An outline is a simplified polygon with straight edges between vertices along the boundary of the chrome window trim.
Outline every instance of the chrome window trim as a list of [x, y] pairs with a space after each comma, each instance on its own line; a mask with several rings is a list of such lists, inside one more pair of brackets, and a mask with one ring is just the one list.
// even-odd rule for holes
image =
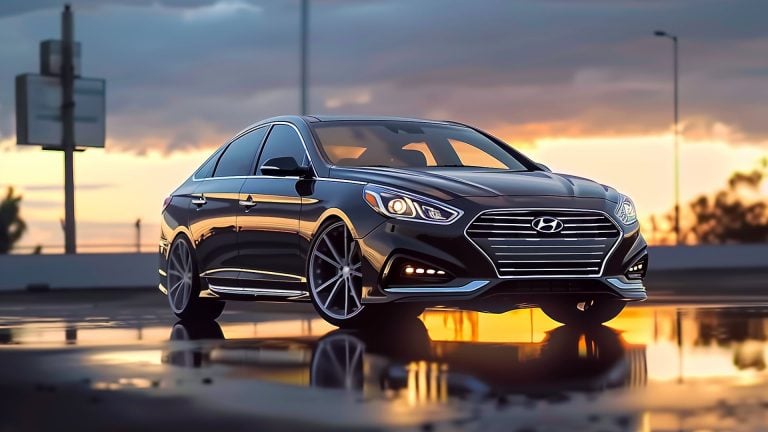
[[[605, 266], [620, 243], [626, 234], [620, 225], [616, 223], [610, 215], [604, 211], [592, 209], [568, 208], [546, 208], [536, 207], [534, 208], [508, 208], [490, 209], [479, 212], [466, 226], [464, 230], [464, 236], [474, 247], [482, 253], [492, 266], [498, 278], [503, 279], [545, 279], [560, 278], [583, 279], [601, 277], [603, 274]], [[500, 275], [497, 267], [495, 263], [476, 242], [469, 237], [467, 231], [472, 224], [485, 213], [494, 212], [498, 211], [573, 211], [594, 212], [603, 214], [606, 218], [614, 224], [618, 230], [619, 234], [613, 245], [606, 255], [602, 263], [598, 274], [586, 275], [535, 275], [517, 276], [513, 275], [505, 276]]]
[[196, 179], [193, 178], [193, 181], [199, 182], [203, 181], [216, 180], [239, 179], [253, 179], [258, 178], [281, 179], [305, 180], [312, 181], [327, 181], [347, 183], [364, 185], [369, 184], [361, 181], [329, 178], [327, 177], [320, 177], [304, 178], [297, 176], [280, 176], [258, 175], [250, 175], [248, 176], [237, 176], [215, 177]]
[[460, 286], [434, 287], [399, 287], [385, 288], [384, 291], [391, 293], [413, 293], [411, 294], [422, 293], [438, 294], [445, 293], [470, 293], [476, 291], [485, 286], [490, 282], [486, 280], [476, 280]]
[[[315, 178], [317, 178], [317, 172], [314, 166], [314, 162], [309, 154], [308, 148], [304, 139], [299, 129], [292, 123], [285, 121], [277, 121], [273, 122], [265, 123], [250, 126], [237, 134], [222, 146], [227, 146], [241, 137], [262, 127], [268, 127], [271, 129], [272, 126], [281, 124], [292, 127], [300, 139], [306, 156]], [[283, 177], [277, 176], [266, 176], [258, 175], [236, 176], [209, 177], [200, 179], [195, 176], [197, 169], [192, 176], [192, 181], [202, 181], [216, 179], [260, 178], [301, 178], [297, 176], [287, 176]], [[256, 158], [260, 158], [261, 153], [269, 137], [269, 132], [265, 137], [264, 142]], [[210, 157], [203, 162], [203, 165], [209, 161]]]

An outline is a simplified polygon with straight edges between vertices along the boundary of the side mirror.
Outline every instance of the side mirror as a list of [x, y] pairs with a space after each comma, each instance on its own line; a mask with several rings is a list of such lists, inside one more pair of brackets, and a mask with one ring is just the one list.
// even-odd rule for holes
[[300, 166], [296, 160], [292, 157], [278, 157], [267, 160], [261, 167], [261, 173], [265, 175], [285, 177], [286, 176], [292, 176], [307, 177], [311, 172], [310, 166]]
[[536, 162], [535, 165], [543, 171], [548, 172], [552, 172], [550, 168], [547, 166], [541, 163]]

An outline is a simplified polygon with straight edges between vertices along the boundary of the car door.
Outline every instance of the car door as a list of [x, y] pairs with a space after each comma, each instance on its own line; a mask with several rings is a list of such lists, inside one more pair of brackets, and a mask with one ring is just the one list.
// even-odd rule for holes
[[306, 164], [308, 160], [305, 149], [297, 130], [293, 126], [286, 123], [278, 123], [273, 125], [268, 135], [258, 160], [255, 176], [247, 178], [239, 194], [240, 206], [237, 218], [240, 277], [240, 286], [260, 289], [265, 294], [289, 296], [305, 289], [304, 268], [305, 264], [299, 253], [299, 223], [301, 207], [301, 199], [297, 191], [297, 184], [302, 180], [297, 176], [285, 177], [262, 175], [261, 168], [268, 160], [279, 157], [292, 157], [300, 164]]
[[237, 234], [236, 217], [239, 210], [239, 193], [247, 175], [253, 171], [253, 162], [257, 155], [267, 129], [263, 127], [244, 134], [232, 141], [222, 153], [211, 176], [197, 180], [198, 184], [193, 194], [190, 212], [189, 225], [196, 251], [200, 274], [213, 286], [236, 286], [239, 272], [237, 264]]

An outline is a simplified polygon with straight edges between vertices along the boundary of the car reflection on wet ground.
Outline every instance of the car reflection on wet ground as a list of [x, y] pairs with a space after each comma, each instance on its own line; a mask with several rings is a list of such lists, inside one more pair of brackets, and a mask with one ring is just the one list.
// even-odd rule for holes
[[364, 331], [338, 330], [315, 317], [310, 309], [299, 305], [244, 305], [228, 310], [219, 322], [199, 326], [172, 321], [154, 293], [110, 292], [3, 296], [0, 302], [0, 430], [36, 429], [123, 430], [138, 429], [304, 430], [375, 429], [456, 430], [764, 430], [768, 424], [768, 374], [766, 370], [768, 309], [761, 300], [694, 304], [691, 299], [633, 305], [605, 326], [583, 329], [559, 325], [535, 308], [498, 315], [456, 311], [427, 310], [418, 320], [383, 324], [380, 328]]

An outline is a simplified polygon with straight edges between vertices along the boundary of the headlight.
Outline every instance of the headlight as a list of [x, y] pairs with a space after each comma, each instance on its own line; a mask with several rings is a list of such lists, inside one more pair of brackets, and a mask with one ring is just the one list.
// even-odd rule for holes
[[620, 195], [619, 202], [615, 210], [615, 214], [620, 221], [626, 225], [630, 225], [637, 222], [637, 218], [636, 211], [634, 204], [630, 198], [624, 195]]
[[374, 185], [366, 185], [364, 189], [364, 199], [374, 210], [385, 216], [400, 219], [440, 224], [449, 224], [456, 220], [462, 213], [461, 211], [442, 203], [424, 197]]

